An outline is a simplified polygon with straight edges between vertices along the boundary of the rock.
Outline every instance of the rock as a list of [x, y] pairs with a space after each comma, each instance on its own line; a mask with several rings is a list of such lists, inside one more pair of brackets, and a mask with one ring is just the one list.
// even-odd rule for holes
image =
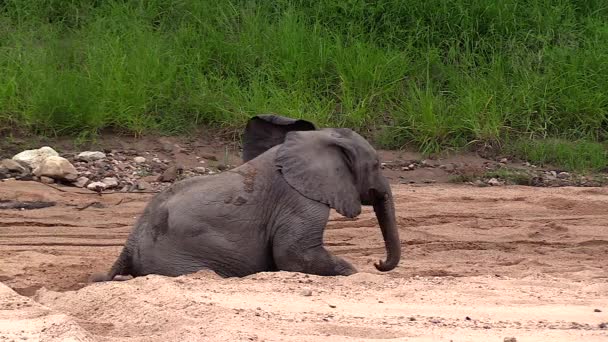
[[594, 309], [594, 312], [598, 313], [603, 311], [600, 309], [596, 309], [598, 308]]
[[60, 156], [57, 152], [50, 147], [45, 146], [38, 149], [26, 150], [19, 153], [15, 155], [12, 159], [18, 162], [23, 163], [32, 169], [39, 167], [42, 162], [47, 158], [53, 156]]
[[10, 177], [10, 171], [6, 168], [4, 166], [0, 165], [0, 179], [2, 179]]
[[75, 186], [81, 188], [85, 187], [89, 182], [90, 181], [89, 178], [85, 177], [79, 177], [74, 183]]
[[146, 190], [151, 188], [151, 185], [147, 182], [142, 180], [137, 183], [137, 189], [140, 190]]
[[300, 292], [300, 294], [303, 296], [312, 296], [312, 291], [308, 289], [305, 289]]
[[17, 161], [10, 159], [5, 159], [0, 162], [0, 167], [2, 167], [12, 172], [27, 173], [29, 173], [29, 170], [27, 166], [25, 166]]
[[456, 166], [452, 163], [448, 164], [445, 164], [440, 166], [439, 168], [447, 172], [453, 172], [456, 168]]
[[176, 180], [179, 173], [180, 174], [182, 170], [183, 169], [179, 166], [172, 166], [168, 168], [167, 168], [159, 178], [159, 181], [164, 182], [172, 182]]
[[495, 178], [492, 178], [486, 183], [492, 186], [498, 186], [502, 185], [502, 182]]
[[88, 162], [95, 161], [106, 158], [106, 154], [102, 152], [98, 151], [85, 151], [77, 155], [75, 159], [79, 161], [83, 161]]
[[557, 172], [555, 171], [550, 171], [551, 176], [555, 178], [557, 177]]
[[570, 177], [570, 173], [566, 172], [559, 172], [561, 173], [557, 174], [557, 178], [562, 179], [566, 179]]
[[200, 154], [200, 157], [211, 161], [216, 161], [218, 160], [216, 156], [210, 153], [204, 153], [204, 152]]
[[77, 179], [78, 172], [72, 164], [66, 159], [62, 157], [56, 156], [49, 156], [41, 162], [41, 163], [33, 172], [36, 176], [40, 177], [44, 176], [52, 178], [58, 180], [64, 180], [73, 181]]
[[43, 176], [40, 177], [40, 182], [46, 184], [52, 184], [54, 183], [54, 179], [49, 177]]
[[509, 161], [508, 158], [501, 158], [499, 162], [503, 164], [509, 163], [507, 162]]
[[146, 158], [144, 157], [138, 156], [133, 158], [133, 161], [138, 164], [141, 164], [146, 162]]
[[207, 171], [208, 170], [204, 167], [200, 166], [199, 167], [195, 167], [194, 170], [197, 173], [201, 174], [205, 174]]
[[108, 186], [104, 183], [100, 182], [93, 182], [87, 185], [87, 189], [94, 191], [102, 191], [106, 189], [107, 187]]
[[141, 178], [140, 180], [146, 182], [158, 182], [160, 177], [161, 176], [155, 175], [149, 175], [151, 176], [146, 176]]
[[102, 183], [106, 185], [106, 188], [113, 188], [118, 187], [119, 183], [117, 179], [113, 177], [106, 177], [101, 180]]
[[221, 163], [217, 165], [217, 169], [220, 171], [224, 171], [228, 169], [228, 166], [224, 164]]
[[415, 167], [415, 165], [413, 164], [409, 164], [408, 167], [410, 169], [414, 169]]
[[411, 169], [409, 167], [405, 166], [400, 169], [403, 171], [408, 171]]
[[502, 340], [505, 342], [517, 342], [517, 339], [514, 337], [506, 337]]

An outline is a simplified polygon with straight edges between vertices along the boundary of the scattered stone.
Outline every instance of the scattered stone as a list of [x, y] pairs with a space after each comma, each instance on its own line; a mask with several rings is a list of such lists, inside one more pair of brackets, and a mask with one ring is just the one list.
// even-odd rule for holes
[[75, 183], [74, 181], [74, 186], [81, 188], [85, 187], [89, 182], [90, 181], [89, 178], [85, 177], [79, 177], [76, 181]]
[[299, 293], [303, 296], [312, 296], [312, 291], [308, 289], [304, 289], [306, 290], [303, 290]]
[[608, 323], [602, 322], [604, 323], [600, 323], [599, 326], [600, 329], [607, 329], [608, 327]]
[[487, 183], [491, 186], [498, 186], [502, 185], [502, 181], [501, 183], [498, 179], [494, 178], [491, 178]]
[[409, 164], [408, 167], [410, 169], [414, 169], [415, 167], [415, 165], [413, 164]]
[[465, 320], [470, 321], [471, 319], [468, 315], [467, 317], [466, 315]]
[[598, 308], [594, 309], [594, 312], [598, 313], [603, 311], [600, 309], [596, 309]]
[[86, 152], [82, 152], [76, 156], [75, 160], [87, 162], [95, 161], [106, 158], [106, 154], [102, 152], [98, 151], [84, 151]]
[[27, 166], [25, 166], [17, 161], [10, 159], [5, 159], [0, 162], [0, 167], [2, 167], [8, 170], [9, 171], [23, 173], [29, 173]]
[[566, 179], [570, 177], [570, 174], [567, 172], [560, 172], [557, 176], [557, 178], [562, 179]]
[[409, 317], [409, 321], [416, 321], [416, 318], [414, 317]]
[[62, 157], [56, 156], [49, 156], [40, 163], [40, 164], [33, 172], [36, 176], [40, 177], [44, 176], [52, 178], [58, 180], [62, 180], [75, 181], [77, 178], [78, 172], [74, 166], [66, 159]]
[[455, 171], [456, 167], [457, 166], [451, 163], [449, 164], [440, 165], [440, 167], [439, 168], [447, 172], [451, 172]]
[[500, 163], [504, 164], [508, 163], [509, 159], [508, 161], [508, 158], [502, 158], [500, 161]]
[[6, 168], [4, 166], [0, 165], [0, 179], [7, 178], [10, 176], [10, 171]]
[[403, 171], [408, 171], [411, 169], [409, 167], [405, 166], [400, 169]]
[[550, 171], [551, 176], [556, 177], [557, 177], [557, 172], [555, 171]]
[[87, 189], [99, 192], [104, 190], [108, 187], [107, 186], [105, 183], [99, 182], [93, 182], [87, 185]]
[[163, 173], [158, 179], [159, 181], [164, 182], [172, 182], [176, 180], [178, 175], [179, 174], [180, 174], [183, 169], [181, 167], [177, 166], [172, 166], [168, 168], [167, 168]]
[[436, 183], [436, 180], [430, 179], [425, 179], [427, 180], [423, 180], [423, 183], [427, 184], [431, 184]]
[[336, 305], [330, 304], [328, 304], [330, 308], [336, 308]]
[[151, 186], [148, 182], [144, 181], [139, 181], [137, 184], [137, 190], [144, 191], [142, 190], [147, 190], [151, 188]]
[[523, 166], [529, 167], [532, 165], [528, 162], [526, 162], [522, 164], [525, 165]]
[[142, 164], [146, 162], [146, 158], [144, 157], [138, 156], [133, 158], [133, 161], [138, 164]]
[[202, 174], [205, 174], [207, 171], [208, 170], [204, 167], [200, 166], [201, 167], [195, 167], [194, 170], [196, 173]]
[[113, 177], [106, 177], [101, 180], [101, 184], [102, 183], [106, 185], [106, 188], [113, 188], [118, 187], [119, 183], [117, 179]]
[[208, 153], [202, 153], [201, 152], [200, 157], [211, 161], [216, 161], [218, 160], [216, 156], [212, 154]]
[[159, 175], [149, 175], [151, 176], [147, 176], [140, 178], [141, 181], [150, 182], [158, 182], [160, 177]]
[[514, 337], [506, 337], [502, 340], [505, 342], [517, 342], [517, 339]]
[[54, 179], [49, 177], [43, 176], [42, 175], [39, 179], [41, 183], [48, 184], [52, 184], [54, 183]]
[[475, 180], [473, 184], [476, 186], [481, 187], [485, 187], [488, 185], [481, 180], [477, 179], [478, 180]]
[[60, 155], [50, 147], [45, 146], [38, 149], [26, 150], [15, 155], [12, 159], [16, 161], [24, 163], [32, 169], [38, 168], [44, 160], [52, 156], [57, 157]]

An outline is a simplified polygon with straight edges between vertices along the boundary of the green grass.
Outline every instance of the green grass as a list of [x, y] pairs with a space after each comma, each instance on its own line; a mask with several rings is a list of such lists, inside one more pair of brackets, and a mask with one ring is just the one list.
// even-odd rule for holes
[[[449, 148], [462, 148], [475, 141], [512, 141], [521, 137], [558, 138], [573, 141], [604, 142], [607, 136], [608, 90], [608, 7], [603, 0], [512, 0], [498, 1], [476, 0], [429, 1], [397, 0], [317, 0], [237, 1], [141, 0], [0, 0], [0, 122], [5, 128], [17, 124], [37, 134], [71, 134], [85, 139], [108, 127], [141, 135], [148, 132], [178, 133], [200, 125], [241, 126], [251, 115], [268, 112], [310, 119], [321, 125], [346, 126], [376, 137], [384, 146], [397, 147], [411, 143], [430, 153]], [[549, 146], [521, 150], [524, 155], [579, 167], [598, 167], [597, 151], [573, 157], [587, 161], [571, 161]]]
[[569, 171], [576, 171], [580, 172], [591, 171], [602, 171], [608, 167], [608, 157], [606, 147], [600, 143], [581, 140], [582, 141], [569, 141], [558, 139], [532, 140], [524, 140], [522, 139], [513, 144], [510, 148], [517, 155], [522, 157], [531, 162], [541, 166], [545, 166], [550, 165], [564, 168]]

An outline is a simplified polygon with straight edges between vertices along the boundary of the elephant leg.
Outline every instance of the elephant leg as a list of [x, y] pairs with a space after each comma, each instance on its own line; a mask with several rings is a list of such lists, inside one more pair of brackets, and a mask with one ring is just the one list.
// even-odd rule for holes
[[273, 256], [275, 264], [279, 270], [312, 274], [323, 276], [350, 275], [358, 272], [348, 261], [340, 257], [334, 255], [324, 248], [322, 244], [308, 245], [304, 239], [299, 239], [288, 244], [277, 241], [273, 248]]

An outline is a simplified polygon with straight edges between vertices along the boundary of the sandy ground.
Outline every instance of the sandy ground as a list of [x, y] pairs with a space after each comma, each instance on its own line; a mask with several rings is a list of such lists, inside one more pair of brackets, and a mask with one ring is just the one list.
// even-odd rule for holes
[[608, 207], [608, 188], [475, 187], [443, 184], [394, 186], [403, 251], [401, 266], [385, 274], [374, 270], [373, 262], [385, 256], [378, 225], [369, 207], [357, 220], [347, 220], [333, 213], [326, 231], [326, 246], [349, 260], [362, 272], [350, 277], [320, 277], [284, 272], [258, 274], [244, 278], [221, 279], [208, 271], [176, 278], [150, 276], [127, 281], [87, 285], [89, 273], [109, 268], [137, 217], [151, 194], [115, 194], [99, 196], [68, 188], [62, 192], [38, 183], [10, 181], [0, 183], [0, 200], [51, 201], [57, 205], [35, 210], [0, 209], [0, 341], [361, 341], [384, 340], [415, 341], [514, 341], [574, 341], [608, 341]]

